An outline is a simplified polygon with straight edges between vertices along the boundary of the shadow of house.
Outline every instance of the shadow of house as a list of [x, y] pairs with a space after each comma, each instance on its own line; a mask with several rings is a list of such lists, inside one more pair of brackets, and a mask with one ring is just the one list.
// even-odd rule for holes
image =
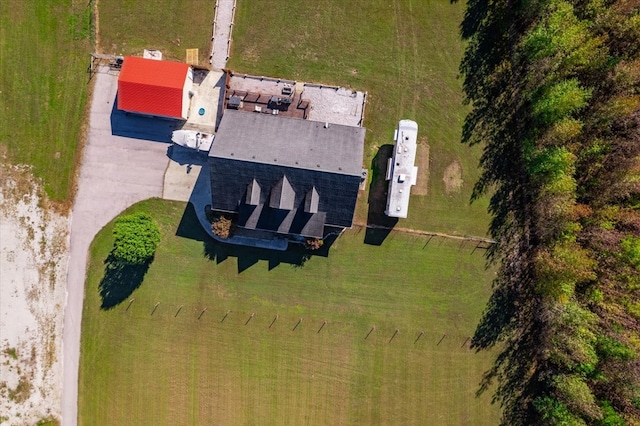
[[352, 226], [356, 202], [362, 174], [362, 164], [365, 128], [330, 124], [268, 114], [227, 110], [224, 115], [209, 156], [211, 191], [211, 210], [218, 213], [231, 214], [237, 217], [238, 234], [263, 238], [286, 238], [292, 241], [302, 242], [308, 239], [322, 239], [337, 228], [344, 229]]
[[386, 144], [381, 146], [372, 161], [371, 166], [372, 171], [368, 201], [367, 229], [365, 235], [365, 244], [376, 245], [381, 245], [382, 243], [398, 222], [398, 218], [392, 217], [385, 215], [387, 196], [388, 184], [385, 178], [388, 160], [392, 157], [394, 146], [390, 144]]
[[307, 250], [301, 245], [290, 245], [288, 249], [284, 251], [272, 250], [224, 243], [213, 239], [204, 231], [198, 218], [194, 206], [188, 202], [176, 231], [176, 236], [203, 242], [203, 256], [220, 264], [230, 258], [236, 258], [238, 267], [238, 273], [241, 273], [260, 261], [267, 261], [269, 270], [273, 269], [281, 264], [287, 264], [298, 267], [302, 267], [310, 259], [314, 256], [327, 257], [331, 246], [340, 232], [330, 232], [324, 241], [323, 246], [316, 250]]
[[290, 245], [288, 249], [284, 251], [273, 250], [236, 245], [225, 244], [209, 238], [204, 243], [204, 253], [207, 258], [214, 260], [218, 263], [222, 263], [230, 257], [237, 258], [238, 274], [243, 272], [260, 261], [268, 261], [268, 270], [272, 270], [281, 264], [287, 264], [296, 267], [303, 267], [313, 256], [327, 257], [331, 246], [338, 236], [330, 235], [324, 240], [324, 244], [320, 249], [311, 251], [306, 249], [301, 245]]
[[181, 237], [197, 241], [204, 242], [212, 239], [203, 228], [197, 216], [194, 205], [191, 203], [187, 203], [178, 226], [174, 235]]

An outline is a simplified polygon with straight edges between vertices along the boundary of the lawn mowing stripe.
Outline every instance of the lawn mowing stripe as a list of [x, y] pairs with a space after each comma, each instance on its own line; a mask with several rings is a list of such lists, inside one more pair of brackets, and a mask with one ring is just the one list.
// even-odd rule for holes
[[[449, 423], [465, 418], [481, 418], [478, 424], [491, 424], [497, 420], [497, 408], [488, 406], [488, 398], [474, 399], [473, 393], [490, 357], [461, 347], [488, 297], [490, 272], [484, 272], [482, 255], [459, 251], [459, 244], [446, 241], [422, 251], [422, 242], [400, 233], [380, 247], [364, 246], [356, 233], [346, 232], [327, 258], [312, 257], [302, 269], [283, 264], [269, 271], [266, 258], [239, 274], [234, 256], [220, 263], [202, 258], [202, 242], [176, 237], [175, 224], [179, 222], [184, 204], [150, 200], [133, 207], [151, 212], [163, 231], [163, 239], [145, 280], [132, 296], [137, 299], [126, 312], [126, 302], [108, 311], [101, 311], [97, 287], [105, 266], [101, 263], [111, 247], [111, 224], [102, 231], [92, 247], [92, 263], [89, 270], [84, 313], [80, 411], [83, 424], [123, 424], [129, 415], [138, 424], [174, 424], [189, 420], [197, 423], [244, 424], [260, 418], [264, 424], [305, 423], [309, 415], [309, 424], [388, 423], [400, 418], [415, 424]], [[399, 251], [422, 272], [409, 272], [394, 289], [392, 269]], [[123, 408], [113, 413], [97, 408], [108, 394], [110, 404]], [[419, 329], [426, 331], [419, 342], [413, 344]], [[374, 324], [377, 330], [365, 341], [364, 336]], [[291, 330], [300, 316], [304, 320], [295, 332]], [[318, 334], [318, 325], [328, 319], [328, 325]], [[153, 317], [149, 313], [157, 301], [160, 305]], [[280, 316], [272, 329], [268, 328], [276, 313]], [[209, 308], [200, 321], [196, 318], [204, 307]], [[245, 327], [246, 318], [254, 312], [256, 317]], [[223, 324], [219, 321], [227, 310], [232, 310]], [[397, 328], [401, 331], [390, 344], [389, 339]], [[178, 305], [184, 305], [179, 316], [173, 316]], [[420, 395], [416, 407], [411, 390]], [[436, 346], [444, 331], [448, 336]], [[125, 392], [133, 397], [121, 401]], [[115, 368], [115, 374], [102, 374]]]

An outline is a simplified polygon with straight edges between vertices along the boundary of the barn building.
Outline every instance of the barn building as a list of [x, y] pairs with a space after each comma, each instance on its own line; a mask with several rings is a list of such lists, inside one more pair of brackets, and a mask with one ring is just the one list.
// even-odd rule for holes
[[129, 56], [124, 58], [118, 81], [117, 108], [127, 112], [172, 119], [184, 120], [188, 118], [190, 102], [190, 92], [193, 86], [193, 71], [188, 64]]

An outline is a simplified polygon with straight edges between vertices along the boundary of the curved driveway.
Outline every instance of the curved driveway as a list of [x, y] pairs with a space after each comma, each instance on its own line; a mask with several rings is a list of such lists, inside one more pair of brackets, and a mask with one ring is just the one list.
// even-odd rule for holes
[[[72, 426], [77, 424], [78, 373], [80, 349], [80, 337], [86, 268], [89, 245], [99, 230], [126, 208], [141, 200], [162, 196], [164, 175], [169, 161], [167, 154], [168, 144], [160, 141], [169, 141], [172, 129], [172, 122], [125, 115], [113, 109], [117, 88], [117, 76], [103, 67], [96, 75], [90, 114], [90, 127], [79, 173], [77, 194], [71, 217], [70, 250], [67, 283], [67, 297], [64, 316], [63, 341], [63, 369], [62, 424]], [[142, 140], [135, 137], [149, 137], [156, 141]]]
[[[117, 74], [102, 67], [94, 76], [96, 80], [92, 98], [87, 143], [84, 148], [78, 181], [78, 189], [71, 217], [70, 252], [67, 281], [67, 298], [65, 306], [63, 336], [63, 369], [62, 422], [63, 426], [76, 426], [78, 418], [78, 374], [80, 351], [80, 338], [86, 268], [89, 246], [98, 231], [127, 207], [145, 199], [163, 196], [163, 183], [169, 162], [168, 151], [172, 129], [172, 122], [125, 115], [113, 109], [117, 90]], [[213, 51], [212, 62], [215, 68], [223, 68], [226, 63], [226, 47], [229, 41], [234, 11], [234, 0], [220, 0], [218, 4], [216, 30]], [[169, 183], [175, 183], [176, 167], [174, 162], [168, 172], [172, 177]], [[187, 179], [187, 187], [192, 187], [196, 177]], [[163, 198], [178, 199], [173, 197], [171, 184], [169, 193]]]

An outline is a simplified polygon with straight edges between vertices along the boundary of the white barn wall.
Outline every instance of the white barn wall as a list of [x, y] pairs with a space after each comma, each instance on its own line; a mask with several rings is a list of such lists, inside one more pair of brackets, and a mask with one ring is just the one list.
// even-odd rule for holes
[[190, 105], [190, 98], [189, 93], [193, 87], [193, 69], [189, 67], [185, 80], [183, 87], [182, 111], [182, 118], [186, 120], [188, 116]]

